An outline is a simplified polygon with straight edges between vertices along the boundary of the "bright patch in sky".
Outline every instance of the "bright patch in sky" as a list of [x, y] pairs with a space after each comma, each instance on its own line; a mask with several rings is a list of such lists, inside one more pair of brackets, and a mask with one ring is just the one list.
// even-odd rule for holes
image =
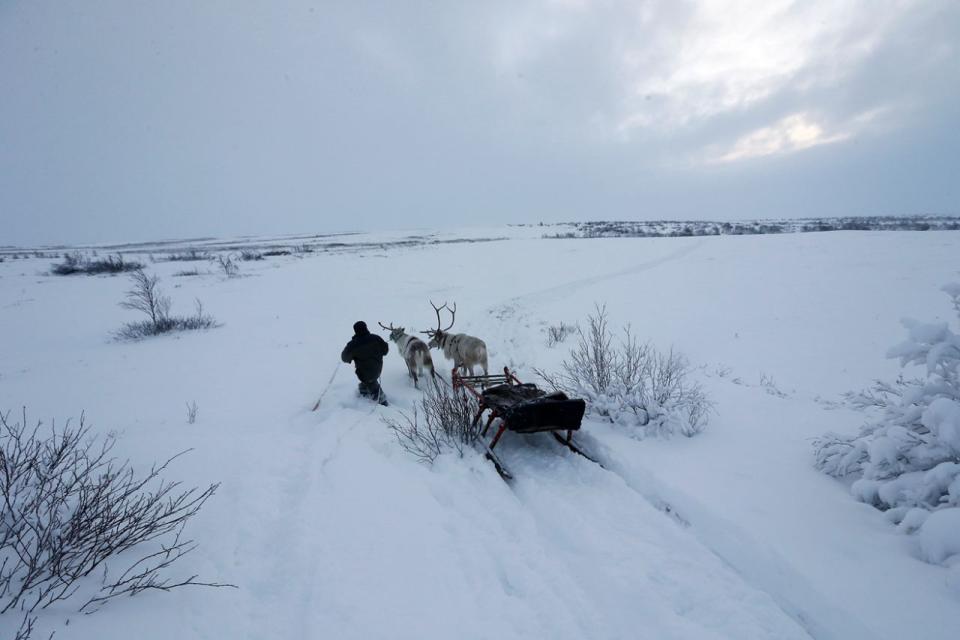
[[845, 133], [827, 134], [822, 127], [805, 114], [795, 114], [782, 119], [773, 125], [756, 130], [740, 138], [730, 151], [716, 159], [721, 162], [727, 162], [786, 152], [798, 151], [819, 145], [842, 141], [850, 136]]

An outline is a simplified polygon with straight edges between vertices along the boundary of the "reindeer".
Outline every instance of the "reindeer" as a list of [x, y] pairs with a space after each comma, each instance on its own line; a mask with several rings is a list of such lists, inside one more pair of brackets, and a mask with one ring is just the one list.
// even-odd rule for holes
[[[448, 307], [446, 301], [440, 308], [435, 305], [430, 302], [436, 313], [438, 322], [436, 330], [429, 330], [421, 332], [429, 336], [429, 348], [441, 348], [445, 357], [454, 361], [455, 368], [460, 369], [462, 373], [468, 373], [474, 376], [474, 366], [479, 365], [483, 368], [484, 375], [488, 375], [488, 362], [485, 342], [479, 338], [460, 333], [454, 334], [448, 332], [455, 322], [456, 304], [452, 308]], [[451, 313], [451, 322], [446, 329], [441, 329], [440, 311], [445, 308]]]
[[428, 366], [431, 377], [435, 377], [434, 367], [429, 349], [423, 341], [406, 333], [404, 327], [394, 327], [392, 323], [388, 326], [378, 322], [381, 327], [390, 332], [389, 339], [396, 344], [416, 388], [418, 388], [419, 376], [423, 376], [424, 368]]

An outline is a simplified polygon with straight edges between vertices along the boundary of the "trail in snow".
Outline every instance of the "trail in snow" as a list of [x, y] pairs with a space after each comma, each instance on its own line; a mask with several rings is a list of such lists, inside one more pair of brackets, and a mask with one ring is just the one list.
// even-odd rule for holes
[[716, 507], [710, 507], [687, 495], [668, 489], [640, 463], [629, 459], [623, 452], [628, 452], [639, 443], [611, 428], [594, 423], [590, 427], [604, 430], [603, 445], [591, 437], [604, 466], [652, 505], [662, 510], [669, 509], [696, 539], [753, 586], [769, 594], [782, 610], [800, 624], [817, 640], [834, 640], [875, 636], [874, 632], [847, 612], [841, 610], [816, 590], [774, 549], [722, 515]]
[[[679, 500], [664, 489], [649, 472], [636, 463], [628, 464], [614, 454], [612, 449], [590, 438], [592, 446], [589, 450], [592, 458], [595, 450], [602, 450], [599, 459], [601, 466], [621, 480], [661, 516], [666, 515], [674, 524], [689, 528], [694, 537], [707, 549], [756, 588], [768, 593], [779, 608], [818, 640], [831, 640], [852, 637], [866, 637], [870, 634], [865, 626], [836, 608], [819, 594], [774, 551], [760, 544], [747, 533], [691, 499]], [[703, 242], [698, 241], [659, 259], [648, 261], [610, 273], [575, 280], [511, 298], [490, 308], [489, 313], [497, 318], [505, 329], [499, 337], [515, 353], [528, 342], [521, 339], [519, 329], [529, 327], [537, 315], [528, 308], [533, 304], [561, 296], [565, 297], [595, 284], [648, 271], [683, 258], [695, 251]], [[530, 472], [538, 469], [524, 464], [518, 469], [513, 468], [521, 458], [513, 455], [507, 466], [515, 475], [517, 487], [529, 482]], [[522, 359], [511, 366], [523, 366], [527, 363]], [[537, 505], [531, 502], [530, 506], [540, 512]], [[578, 440], [583, 441], [583, 434], [578, 434]]]
[[512, 369], [526, 369], [542, 350], [540, 344], [531, 344], [528, 336], [521, 337], [521, 329], [538, 324], [538, 315], [529, 309], [560, 299], [569, 299], [578, 292], [600, 283], [650, 271], [682, 259], [694, 252], [704, 243], [701, 239], [668, 254], [652, 260], [645, 260], [626, 268], [594, 276], [569, 280], [563, 283], [508, 298], [487, 308], [487, 313], [498, 321], [495, 326], [487, 330], [488, 346], [492, 360], [498, 358]]
[[553, 285], [540, 290], [520, 295], [510, 299], [506, 304], [512, 303], [517, 304], [522, 303], [529, 305], [559, 296], [567, 297], [579, 291], [600, 283], [649, 271], [681, 259], [689, 255], [695, 251], [703, 244], [703, 240], [698, 240], [657, 259], [643, 261], [627, 268], [609, 273], [568, 281], [561, 284]]
[[[511, 487], [526, 514], [532, 519], [542, 553], [553, 561], [567, 580], [557, 583], [557, 589], [569, 589], [582, 606], [580, 621], [585, 637], [616, 637], [616, 630], [629, 627], [632, 621], [643, 620], [642, 634], [654, 637], [806, 638], [807, 632], [779, 610], [767, 594], [744, 581], [695, 538], [664, 515], [619, 476], [561, 447], [543, 433], [538, 436], [515, 436], [502, 455], [517, 473]], [[596, 610], [595, 597], [603, 593], [603, 610]]]

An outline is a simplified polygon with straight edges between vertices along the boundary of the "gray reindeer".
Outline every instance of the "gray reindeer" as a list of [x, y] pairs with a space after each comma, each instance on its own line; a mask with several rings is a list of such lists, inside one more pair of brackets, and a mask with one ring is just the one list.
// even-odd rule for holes
[[[446, 302], [439, 308], [431, 302], [430, 303], [436, 312], [438, 324], [436, 329], [421, 332], [429, 336], [429, 347], [442, 349], [444, 356], [448, 359], [453, 359], [455, 368], [474, 376], [474, 367], [478, 365], [482, 367], [484, 375], [488, 375], [488, 361], [486, 345], [484, 341], [476, 337], [461, 333], [448, 333], [455, 321], [456, 307], [455, 302], [452, 309], [448, 307]], [[447, 328], [441, 329], [440, 311], [445, 308], [451, 313], [451, 321]]]
[[425, 368], [429, 368], [430, 377], [435, 377], [434, 367], [429, 349], [425, 343], [417, 337], [407, 334], [403, 327], [394, 327], [392, 323], [388, 326], [378, 322], [380, 326], [390, 332], [389, 339], [397, 345], [399, 352], [405, 363], [416, 388], [418, 388], [419, 377], [423, 375]]

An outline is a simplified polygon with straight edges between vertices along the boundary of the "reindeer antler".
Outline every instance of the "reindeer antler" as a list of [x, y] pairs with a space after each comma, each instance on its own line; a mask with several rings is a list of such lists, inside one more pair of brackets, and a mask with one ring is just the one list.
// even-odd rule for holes
[[390, 326], [387, 326], [382, 323], [378, 321], [378, 324], [383, 328], [389, 331], [394, 331], [395, 327], [390, 322]]
[[[446, 302], [444, 305], [451, 314], [451, 322], [449, 326], [442, 330], [445, 332], [452, 328], [455, 322], [456, 307], [456, 303], [453, 304], [453, 308], [447, 307]], [[439, 312], [438, 315], [439, 318]]]
[[421, 331], [421, 333], [432, 336], [437, 333], [441, 332], [446, 330], [441, 330], [441, 319], [440, 314], [441, 310], [448, 307], [446, 302], [438, 308], [430, 299], [430, 304], [433, 308], [436, 314], [437, 318], [437, 327], [435, 330], [431, 330]]

